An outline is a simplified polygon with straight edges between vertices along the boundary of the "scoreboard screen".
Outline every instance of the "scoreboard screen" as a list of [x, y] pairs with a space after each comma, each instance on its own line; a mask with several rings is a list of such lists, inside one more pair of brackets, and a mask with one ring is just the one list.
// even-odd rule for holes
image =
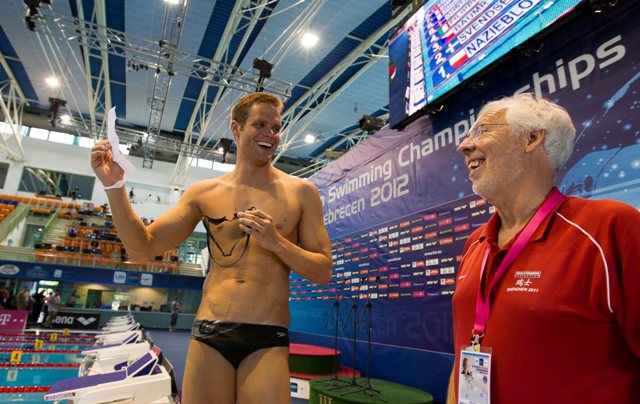
[[429, 0], [391, 34], [389, 52], [390, 102], [390, 127], [396, 127], [465, 81], [550, 25], [576, 6], [582, 0], [484, 0], [470, 1], [448, 0]]

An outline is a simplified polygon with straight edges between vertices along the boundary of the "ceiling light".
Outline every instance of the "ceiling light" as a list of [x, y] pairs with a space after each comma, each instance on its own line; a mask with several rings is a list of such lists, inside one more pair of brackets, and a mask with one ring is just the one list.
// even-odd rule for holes
[[53, 76], [52, 76], [45, 78], [45, 82], [51, 87], [58, 87], [60, 83], [57, 77]]
[[319, 39], [320, 38], [316, 35], [310, 32], [307, 32], [303, 34], [301, 41], [303, 46], [308, 48], [316, 45]]
[[305, 143], [309, 144], [314, 143], [316, 139], [315, 135], [311, 134], [307, 134], [304, 139]]
[[231, 149], [233, 142], [233, 140], [229, 138], [223, 138], [219, 139], [219, 146], [218, 150], [222, 149], [222, 158], [221, 162], [223, 163], [227, 163], [226, 159], [227, 155], [227, 154]]

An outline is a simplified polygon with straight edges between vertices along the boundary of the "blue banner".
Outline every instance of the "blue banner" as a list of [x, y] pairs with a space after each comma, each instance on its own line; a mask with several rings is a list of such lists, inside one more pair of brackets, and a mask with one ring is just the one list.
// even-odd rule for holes
[[202, 277], [145, 272], [130, 271], [117, 269], [109, 269], [42, 263], [0, 260], [0, 277], [6, 277], [18, 279], [49, 280], [72, 282], [95, 283], [134, 286], [142, 286], [154, 288], [161, 288], [184, 289], [201, 290], [204, 281]]

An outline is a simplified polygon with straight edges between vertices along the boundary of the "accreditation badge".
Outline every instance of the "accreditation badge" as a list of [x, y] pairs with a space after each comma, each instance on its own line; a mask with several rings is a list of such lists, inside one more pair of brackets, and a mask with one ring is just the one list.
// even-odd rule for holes
[[464, 347], [461, 351], [459, 367], [459, 375], [458, 404], [490, 404], [490, 381], [491, 351], [484, 352], [484, 348], [477, 352], [474, 347]]

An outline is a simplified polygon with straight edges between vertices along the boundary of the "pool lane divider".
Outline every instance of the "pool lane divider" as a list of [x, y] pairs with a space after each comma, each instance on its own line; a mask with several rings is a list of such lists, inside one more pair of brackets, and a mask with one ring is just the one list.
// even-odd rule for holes
[[[21, 349], [19, 350], [23, 352], [34, 353], [67, 353], [78, 354], [82, 352], [81, 350], [49, 349], [36, 349], [24, 348], [26, 349]], [[0, 348], [0, 352], [13, 352], [17, 350], [14, 348]]]
[[27, 344], [50, 343], [54, 342], [57, 345], [83, 345], [92, 346], [96, 342], [89, 342], [69, 341], [49, 340], [39, 339], [33, 340], [17, 339], [15, 340], [0, 340], [0, 344]]
[[4, 362], [0, 362], [0, 368], [76, 368], [80, 366], [80, 363], [22, 363]]
[[87, 335], [65, 335], [63, 331], [62, 336], [57, 333], [53, 332], [54, 333], [48, 332], [50, 333], [41, 333], [37, 334], [33, 333], [0, 333], [0, 337], [12, 337], [35, 338], [40, 338], [44, 337], [47, 338], [51, 338], [51, 335], [57, 334], [59, 338], [72, 339], [79, 339], [94, 340], [98, 337]]
[[48, 392], [51, 388], [51, 386], [0, 386], [0, 394], [31, 393], [44, 393]]

